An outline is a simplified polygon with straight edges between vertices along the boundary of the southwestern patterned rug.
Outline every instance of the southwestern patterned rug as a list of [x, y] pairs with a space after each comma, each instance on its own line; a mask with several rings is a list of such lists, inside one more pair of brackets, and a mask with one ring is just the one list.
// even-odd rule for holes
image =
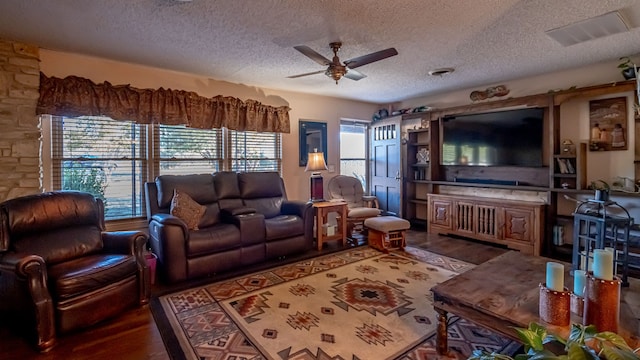
[[[436, 318], [430, 290], [432, 286], [469, 269], [474, 265], [419, 249], [409, 247], [403, 252], [384, 254], [367, 247], [360, 247], [283, 266], [233, 279], [165, 295], [152, 300], [152, 310], [172, 359], [300, 359], [352, 360], [361, 359], [390, 359], [415, 360], [435, 357], [435, 340]], [[511, 353], [519, 348], [518, 344], [463, 320], [456, 320], [449, 327], [449, 345], [457, 358], [467, 358], [474, 349]]]

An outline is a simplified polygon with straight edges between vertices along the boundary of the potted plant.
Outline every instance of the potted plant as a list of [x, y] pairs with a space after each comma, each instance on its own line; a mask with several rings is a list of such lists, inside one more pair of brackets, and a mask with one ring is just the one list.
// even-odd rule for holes
[[622, 57], [619, 59], [621, 62], [618, 66], [619, 69], [621, 69], [621, 73], [626, 80], [636, 79], [636, 69], [635, 65], [629, 57]]
[[[548, 334], [546, 328], [532, 321], [527, 328], [514, 328], [524, 345], [525, 353], [516, 355], [515, 360], [536, 359], [553, 359], [588, 360], [605, 358], [609, 360], [637, 360], [640, 349], [632, 349], [621, 336], [613, 332], [597, 332], [594, 325], [586, 326], [572, 323], [569, 336], [566, 340], [555, 335]], [[481, 350], [475, 350], [469, 360], [509, 360], [515, 359], [509, 355], [491, 353]], [[548, 345], [553, 343], [563, 345], [557, 348], [565, 354], [555, 354]]]
[[590, 188], [594, 190], [595, 190], [594, 199], [598, 201], [607, 201], [609, 200], [610, 190], [610, 185], [605, 181], [600, 179], [598, 180], [592, 181], [590, 184]]

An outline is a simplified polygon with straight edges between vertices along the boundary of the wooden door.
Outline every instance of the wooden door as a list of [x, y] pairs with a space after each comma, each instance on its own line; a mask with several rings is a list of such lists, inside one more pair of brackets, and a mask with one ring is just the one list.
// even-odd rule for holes
[[372, 164], [370, 167], [371, 191], [378, 199], [381, 209], [386, 211], [391, 214], [402, 217], [401, 204], [402, 195], [401, 152], [401, 133], [400, 129], [401, 117], [398, 116], [379, 121], [371, 125], [371, 152], [370, 157]]

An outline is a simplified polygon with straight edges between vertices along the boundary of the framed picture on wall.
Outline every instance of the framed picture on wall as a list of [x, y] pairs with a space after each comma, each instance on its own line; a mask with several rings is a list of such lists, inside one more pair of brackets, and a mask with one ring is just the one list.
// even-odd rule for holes
[[601, 151], [624, 150], [628, 150], [627, 113], [626, 97], [619, 97], [617, 98], [594, 100], [589, 102], [590, 125], [590, 136], [589, 147], [591, 151]]

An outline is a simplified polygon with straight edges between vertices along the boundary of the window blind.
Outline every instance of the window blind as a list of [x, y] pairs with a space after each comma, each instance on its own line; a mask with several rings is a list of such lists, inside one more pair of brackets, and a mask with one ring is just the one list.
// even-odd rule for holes
[[143, 184], [145, 180], [145, 155], [146, 148], [144, 127], [130, 122], [113, 120], [97, 117], [80, 117], [76, 118], [52, 117], [52, 178], [54, 189], [73, 190], [88, 192], [105, 201], [105, 219], [114, 219], [144, 216]]
[[158, 133], [159, 153], [159, 175], [172, 174], [190, 174], [211, 173], [219, 171], [222, 167], [222, 160], [221, 129], [202, 129], [188, 128], [184, 126], [172, 126], [160, 125]]
[[248, 131], [238, 131], [228, 130], [228, 142], [229, 158], [231, 162], [231, 170], [241, 172], [274, 171], [281, 173], [282, 162], [281, 138], [281, 134], [277, 133], [263, 133]]

